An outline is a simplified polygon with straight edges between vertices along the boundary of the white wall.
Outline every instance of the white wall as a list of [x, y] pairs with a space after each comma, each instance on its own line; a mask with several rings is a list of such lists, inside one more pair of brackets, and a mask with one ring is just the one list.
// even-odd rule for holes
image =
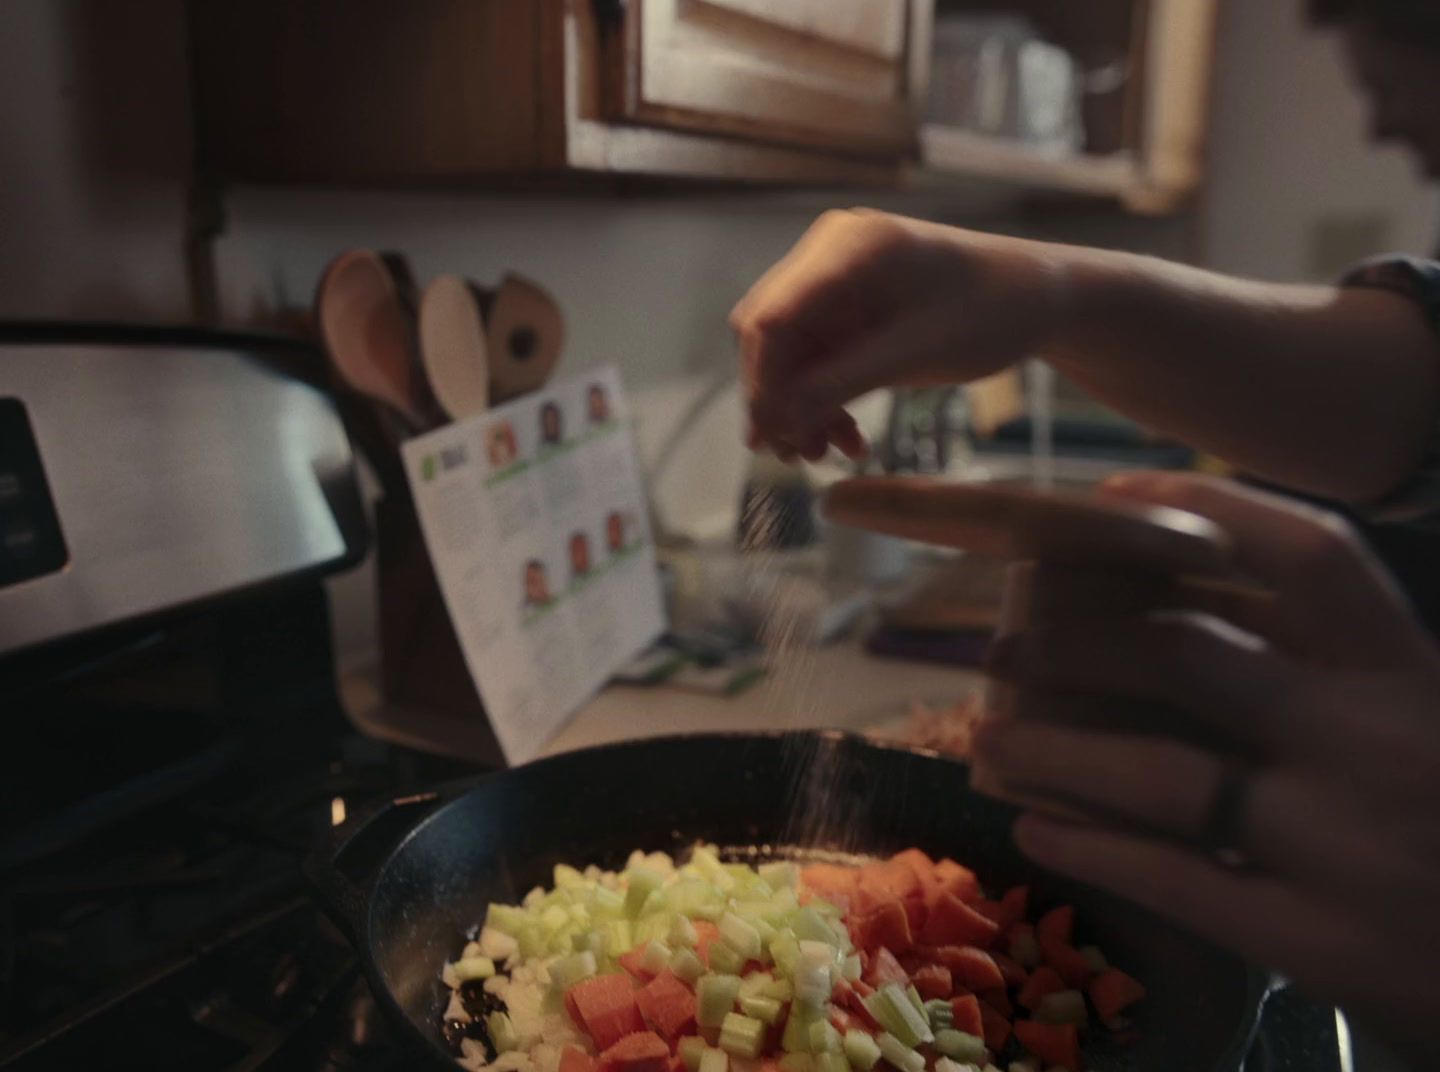
[[1222, 24], [1211, 143], [1210, 190], [1202, 225], [1201, 246], [1206, 263], [1221, 270], [1276, 280], [1305, 279], [1334, 272], [1333, 258], [1313, 255], [1317, 229], [1329, 222], [1351, 223], [1360, 254], [1396, 249], [1425, 252], [1435, 249], [1440, 225], [1434, 189], [1423, 184], [1414, 165], [1401, 150], [1367, 145], [1364, 104], [1345, 70], [1335, 34], [1319, 32], [1304, 24], [1304, 0], [1228, 0]]

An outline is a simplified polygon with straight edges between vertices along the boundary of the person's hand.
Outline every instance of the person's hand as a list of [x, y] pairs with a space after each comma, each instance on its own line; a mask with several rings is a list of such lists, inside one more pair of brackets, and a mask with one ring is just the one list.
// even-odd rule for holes
[[[1020, 850], [1047, 868], [1120, 893], [1296, 981], [1433, 1061], [1440, 1052], [1440, 971], [1440, 657], [1436, 648], [1390, 581], [1343, 523], [1329, 515], [1217, 480], [1170, 474], [1133, 474], [1110, 482], [1108, 494], [1190, 510], [1213, 519], [1234, 538], [1239, 568], [1275, 594], [1269, 600], [1212, 600], [1211, 612], [1096, 621], [1017, 636], [994, 652], [993, 674], [1023, 685], [1059, 718], [1114, 703], [1147, 705], [1170, 726], [1197, 725], [1221, 744], [1212, 750], [1184, 742], [1187, 735], [1129, 735], [1030, 719], [995, 719], [982, 725], [976, 737], [976, 761], [1009, 797], [1031, 807], [1014, 830]], [[1240, 853], [1248, 866], [1235, 867], [1196, 847], [1219, 836]], [[1093, 818], [1088, 823], [1045, 816], [1051, 802]]]
[[864, 210], [824, 213], [793, 249], [752, 287], [730, 315], [742, 350], [742, 375], [750, 410], [752, 447], [771, 447], [784, 459], [820, 457], [831, 443], [853, 457], [863, 452], [864, 443], [843, 405], [871, 390], [887, 386], [967, 382], [999, 370], [1043, 346], [1055, 331], [1066, 301], [1065, 248], [975, 232]]

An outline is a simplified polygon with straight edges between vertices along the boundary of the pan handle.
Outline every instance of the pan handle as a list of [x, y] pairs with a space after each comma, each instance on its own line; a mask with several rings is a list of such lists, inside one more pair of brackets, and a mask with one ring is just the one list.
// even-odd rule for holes
[[376, 801], [365, 805], [347, 821], [331, 830], [317, 849], [306, 858], [301, 870], [325, 911], [353, 942], [359, 940], [364, 928], [370, 895], [378, 875], [378, 871], [357, 878], [341, 865], [342, 858], [353, 850], [368, 849], [372, 859], [382, 858], [398, 841], [398, 837], [384, 843], [381, 827], [392, 830], [391, 825], [380, 821], [399, 811], [416, 813], [407, 830], [426, 813], [460, 794], [475, 782], [469, 781], [409, 795]]

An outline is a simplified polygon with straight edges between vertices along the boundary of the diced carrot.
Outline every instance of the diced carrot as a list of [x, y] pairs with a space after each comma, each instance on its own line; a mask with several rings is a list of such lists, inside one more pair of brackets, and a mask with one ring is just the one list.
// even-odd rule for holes
[[934, 870], [936, 863], [922, 850], [913, 847], [895, 854], [892, 858], [892, 862], [902, 863], [910, 867], [923, 882]]
[[1026, 981], [1028, 974], [1022, 966], [1008, 955], [992, 951], [990, 954], [1000, 971], [1005, 981], [1006, 985], [1011, 987], [1022, 986]]
[[1059, 1066], [1074, 1072], [1080, 1072], [1080, 1062], [1078, 1030], [1075, 1024], [1049, 1024], [1023, 1020], [1014, 1022], [1014, 1032], [1021, 1045], [1040, 1059], [1046, 1066]]
[[1074, 910], [1069, 906], [1062, 906], [1051, 910], [1041, 917], [1035, 927], [1036, 939], [1044, 961], [1056, 971], [1070, 988], [1083, 988], [1093, 974], [1088, 962], [1072, 945]]
[[972, 993], [951, 999], [950, 1003], [953, 1013], [954, 1029], [979, 1037], [985, 1037], [985, 1030], [979, 1001]]
[[1146, 990], [1144, 986], [1126, 973], [1118, 969], [1111, 968], [1091, 979], [1086, 989], [1101, 1019], [1110, 1019], [1146, 996]]
[[638, 948], [620, 955], [617, 960], [621, 967], [640, 983], [647, 983], [653, 978], [652, 974], [643, 967], [644, 949]]
[[627, 974], [611, 973], [586, 979], [572, 987], [567, 997], [573, 997], [574, 1007], [586, 1031], [600, 1049], [604, 1050], [629, 1034], [645, 1032], [645, 1026], [636, 1002], [633, 984]]
[[865, 996], [857, 985], [848, 992], [843, 994], [840, 999], [858, 1022], [872, 1033], [877, 1033], [883, 1029], [863, 1003]]
[[981, 894], [979, 881], [974, 872], [953, 860], [946, 858], [937, 862], [933, 872], [936, 879], [946, 891], [967, 902], [979, 899]]
[[1046, 995], [1068, 989], [1065, 982], [1056, 971], [1048, 966], [1042, 966], [1032, 973], [1016, 996], [1016, 1001], [1027, 1010], [1034, 1010]]
[[951, 971], [953, 986], [975, 991], [1004, 988], [1004, 978], [994, 960], [987, 952], [970, 946], [948, 945], [916, 950], [918, 954], [934, 963], [942, 964]]
[[987, 1003], [982, 1001], [979, 1006], [983, 1029], [983, 1037], [988, 1048], [997, 1053], [1003, 1049], [1012, 1031], [1009, 1020]]
[[566, 1046], [562, 1052], [558, 1068], [560, 1072], [596, 1072], [596, 1063], [594, 1058], [573, 1046]]
[[803, 888], [835, 904], [843, 911], [848, 911], [858, 880], [858, 869], [823, 863], [814, 863], [804, 867], [801, 872]]
[[911, 982], [923, 999], [948, 999], [953, 991], [952, 975], [949, 969], [943, 965], [929, 964], [911, 973]]
[[882, 903], [870, 911], [854, 920], [851, 927], [853, 940], [860, 948], [871, 950], [883, 947], [897, 953], [907, 951], [913, 943], [908, 915], [900, 900], [889, 900]]
[[1003, 904], [999, 901], [984, 898], [973, 903], [973, 909], [996, 924], [1001, 930], [1005, 930]]
[[688, 1068], [682, 1056], [677, 1052], [671, 1056], [668, 1065], [669, 1072], [688, 1072]]
[[574, 988], [565, 992], [563, 1001], [566, 1011], [575, 1027], [582, 1031], [586, 1030], [584, 1019], [575, 1003]]
[[671, 1054], [669, 1045], [655, 1032], [641, 1031], [623, 1037], [603, 1050], [599, 1058], [597, 1072], [668, 1072]]
[[942, 895], [931, 908], [920, 937], [926, 944], [938, 946], [954, 945], [989, 946], [998, 938], [1000, 929], [995, 923], [955, 896], [947, 893]]
[[898, 901], [905, 910], [913, 928], [923, 924], [926, 912], [925, 895], [925, 884], [909, 864], [893, 860], [869, 865], [861, 869], [858, 887], [851, 907], [861, 914], [868, 913], [888, 901]]
[[842, 1035], [854, 1026], [854, 1018], [845, 1010], [837, 1006], [831, 1005], [828, 1017], [829, 1021]]
[[1074, 911], [1071, 906], [1060, 906], [1043, 914], [1035, 926], [1036, 940], [1044, 954], [1051, 948], [1067, 947], [1073, 945], [1073, 933]]
[[717, 925], [707, 920], [691, 920], [698, 936], [695, 948], [697, 955], [708, 965], [708, 952], [711, 944], [719, 939], [719, 930]]
[[695, 1026], [696, 1000], [694, 993], [668, 969], [636, 993], [636, 1001], [642, 1015], [666, 1040], [673, 1040], [692, 1030]]
[[978, 991], [976, 996], [984, 1003], [989, 1005], [1004, 1016], [1009, 1017], [1014, 1016], [1014, 1008], [1006, 990], [1002, 988]]
[[1025, 919], [1028, 907], [1029, 890], [1028, 886], [1018, 886], [1010, 889], [1003, 896], [1001, 901], [1002, 911], [1002, 917], [999, 922], [1002, 930], [1008, 930]]
[[1089, 962], [1075, 948], [1067, 946], [1052, 950], [1045, 956], [1046, 963], [1053, 968], [1071, 988], [1080, 989], [1085, 987], [1094, 974]]
[[872, 955], [870, 973], [864, 980], [877, 988], [887, 983], [896, 982], [907, 986], [909, 977], [894, 955], [883, 946], [876, 949]]

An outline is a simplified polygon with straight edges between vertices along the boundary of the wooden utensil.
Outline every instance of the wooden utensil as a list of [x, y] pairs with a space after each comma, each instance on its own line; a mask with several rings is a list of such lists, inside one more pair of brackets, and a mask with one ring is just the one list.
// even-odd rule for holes
[[430, 387], [442, 410], [454, 421], [486, 410], [489, 405], [489, 390], [487, 342], [479, 305], [470, 284], [457, 275], [442, 275], [431, 281], [420, 299], [419, 322], [420, 352]]
[[505, 276], [486, 311], [488, 353], [490, 365], [490, 397], [493, 403], [501, 403], [542, 387], [559, 362], [565, 339], [564, 317], [558, 305], [547, 291], [525, 277], [511, 273]]
[[317, 289], [317, 316], [332, 365], [343, 383], [358, 393], [379, 402], [400, 418], [405, 434], [414, 434], [433, 424], [433, 403], [414, 352], [413, 324], [405, 312], [394, 277], [380, 256], [369, 250], [349, 250], [333, 260], [323, 275]]

